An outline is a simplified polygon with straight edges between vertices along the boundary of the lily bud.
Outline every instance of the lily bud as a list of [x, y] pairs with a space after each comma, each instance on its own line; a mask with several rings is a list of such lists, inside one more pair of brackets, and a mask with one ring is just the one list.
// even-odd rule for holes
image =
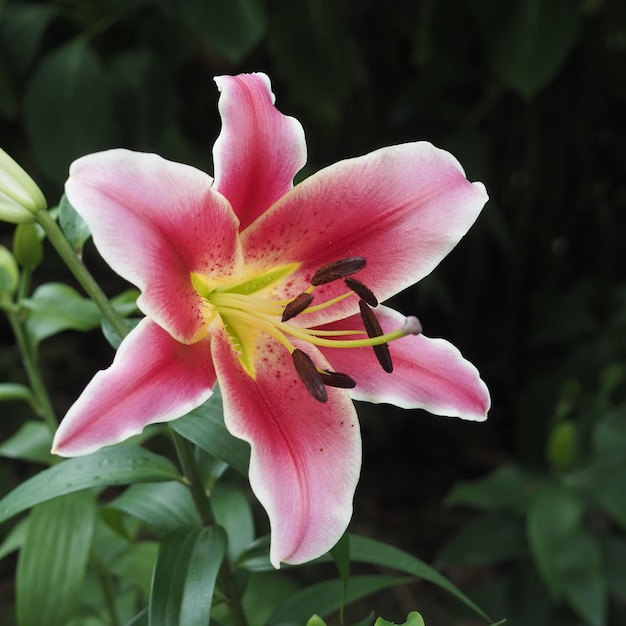
[[17, 289], [19, 277], [19, 270], [15, 259], [13, 255], [6, 247], [0, 245], [0, 298], [5, 295], [13, 295]]
[[13, 243], [13, 250], [16, 260], [21, 266], [33, 269], [40, 265], [43, 259], [43, 245], [38, 230], [38, 226], [33, 223], [28, 224], [19, 224], [16, 228]]
[[47, 204], [42, 192], [33, 180], [4, 150], [0, 149], [0, 220], [15, 223], [29, 223], [34, 221], [35, 214], [41, 210], [46, 209]]

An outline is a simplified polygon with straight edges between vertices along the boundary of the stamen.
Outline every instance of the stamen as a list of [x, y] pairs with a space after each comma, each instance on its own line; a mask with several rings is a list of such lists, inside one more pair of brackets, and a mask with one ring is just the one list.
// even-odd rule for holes
[[292, 353], [292, 356], [297, 373], [311, 395], [317, 400], [323, 403], [327, 401], [328, 397], [321, 374], [309, 356], [304, 352], [296, 348]]
[[[362, 320], [367, 334], [370, 338], [382, 336], [383, 332], [379, 322], [374, 314], [371, 310], [366, 302], [359, 300], [359, 304]], [[376, 356], [383, 370], [389, 373], [393, 372], [393, 365], [388, 345], [385, 343], [372, 346]]]
[[352, 257], [336, 261], [323, 266], [315, 272], [311, 280], [311, 284], [315, 286], [326, 284], [353, 274], [358, 272], [364, 268], [366, 264], [366, 259], [362, 257]]
[[378, 306], [378, 300], [372, 291], [368, 287], [358, 280], [350, 277], [344, 279], [344, 281], [347, 286], [364, 301], [369, 305], [373, 307]]
[[313, 300], [313, 295], [305, 292], [300, 294], [292, 301], [285, 306], [282, 316], [281, 321], [284, 322], [300, 314], [310, 305]]
[[332, 387], [349, 389], [356, 387], [356, 381], [347, 374], [339, 372], [334, 372], [327, 370], [320, 372], [320, 374], [324, 385]]

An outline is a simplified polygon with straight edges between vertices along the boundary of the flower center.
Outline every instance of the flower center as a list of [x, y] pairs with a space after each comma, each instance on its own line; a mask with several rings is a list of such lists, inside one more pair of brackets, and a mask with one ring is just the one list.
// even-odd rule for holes
[[[381, 366], [387, 372], [392, 372], [393, 366], [387, 343], [407, 335], [421, 333], [421, 326], [416, 317], [407, 317], [403, 326], [389, 333], [384, 333], [372, 309], [378, 305], [378, 300], [371, 290], [352, 276], [365, 267], [366, 259], [362, 257], [352, 257], [325, 265], [313, 275], [310, 286], [296, 297], [286, 300], [275, 297], [276, 286], [280, 284], [299, 267], [298, 263], [287, 264], [239, 281], [219, 283], [195, 273], [190, 274], [193, 285], [206, 303], [203, 312], [209, 333], [216, 320], [221, 320], [237, 350], [241, 364], [251, 377], [255, 377], [254, 357], [259, 333], [267, 334], [279, 342], [291, 353], [296, 371], [310, 393], [321, 402], [327, 401], [326, 386], [350, 388], [357, 384], [348, 374], [325, 370], [316, 366], [310, 356], [293, 344], [293, 339], [321, 347], [342, 348], [372, 347]], [[358, 297], [363, 328], [332, 330], [299, 326], [290, 321], [298, 315], [327, 309], [349, 297]], [[316, 303], [314, 294], [317, 287], [342, 279], [346, 287], [345, 292], [327, 301]]]

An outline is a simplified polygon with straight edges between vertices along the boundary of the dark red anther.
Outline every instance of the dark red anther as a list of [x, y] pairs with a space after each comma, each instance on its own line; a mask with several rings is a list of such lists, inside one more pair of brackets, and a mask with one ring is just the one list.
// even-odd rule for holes
[[313, 295], [305, 292], [300, 294], [293, 300], [285, 306], [281, 319], [282, 323], [300, 314], [310, 305], [313, 300]]
[[374, 307], [378, 306], [378, 300], [374, 294], [365, 284], [354, 278], [348, 277], [344, 281], [349, 288], [370, 306]]
[[[372, 338], [381, 336], [384, 334], [378, 320], [375, 315], [371, 310], [366, 302], [359, 300], [359, 304], [362, 320], [368, 337]], [[390, 374], [393, 370], [393, 365], [388, 345], [385, 343], [372, 346], [376, 356], [382, 368]]]
[[349, 389], [356, 387], [356, 381], [351, 377], [345, 373], [329, 371], [330, 370], [325, 370], [320, 373], [324, 385], [332, 387]]
[[306, 353], [298, 349], [294, 349], [292, 356], [297, 373], [311, 395], [317, 400], [322, 403], [326, 402], [328, 398], [322, 377], [312, 360]]
[[358, 272], [364, 268], [367, 260], [363, 257], [352, 257], [336, 261], [323, 266], [315, 272], [311, 280], [311, 284], [315, 286], [326, 284], [353, 274]]

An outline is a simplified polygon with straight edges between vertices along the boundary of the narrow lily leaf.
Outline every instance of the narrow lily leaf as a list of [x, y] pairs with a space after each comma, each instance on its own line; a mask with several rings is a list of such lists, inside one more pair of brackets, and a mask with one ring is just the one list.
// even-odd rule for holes
[[132, 446], [121, 446], [103, 449], [90, 455], [70, 459], [43, 471], [21, 484], [0, 500], [0, 523], [31, 507], [62, 495], [82, 490], [90, 487], [126, 484], [141, 482], [155, 482], [176, 480], [180, 478], [178, 471], [169, 460], [146, 450]]
[[24, 104], [26, 126], [35, 156], [42, 171], [48, 179], [55, 181], [62, 180], [67, 176], [67, 166], [78, 156], [118, 144], [118, 130], [113, 114], [111, 81], [109, 76], [91, 47], [87, 38], [78, 38], [50, 52], [42, 61], [33, 76], [26, 94]]
[[169, 532], [181, 527], [200, 523], [200, 519], [194, 505], [188, 488], [179, 482], [173, 481], [171, 482], [138, 484], [130, 486], [123, 494], [108, 504], [107, 509], [116, 509], [165, 531]]
[[154, 541], [143, 541], [131, 544], [125, 552], [111, 564], [111, 571], [118, 576], [140, 588], [147, 598], [150, 591], [154, 569], [157, 558], [159, 548], [159, 544]]
[[209, 528], [201, 527], [189, 527], [177, 530], [166, 537], [161, 543], [153, 578], [149, 609], [149, 626], [170, 626], [174, 624], [183, 624], [187, 626], [205, 626], [209, 625], [214, 586], [226, 549], [226, 536], [220, 527], [214, 526]]
[[213, 456], [225, 462], [242, 475], [247, 476], [250, 456], [249, 446], [241, 440], [234, 437], [229, 433], [224, 424], [221, 395], [217, 387], [214, 394], [205, 404], [179, 419], [171, 423], [171, 427], [181, 435]]
[[[425, 626], [425, 622], [420, 614], [416, 612], [411, 612], [407, 617], [407, 621], [402, 624], [397, 626]], [[386, 620], [382, 618], [378, 618], [373, 626], [395, 626], [395, 623]]]
[[17, 400], [23, 400], [29, 402], [31, 406], [35, 406], [35, 400], [30, 388], [25, 385], [14, 383], [0, 383], [0, 401]]
[[228, 538], [228, 558], [231, 563], [235, 562], [244, 549], [248, 547], [254, 539], [254, 522], [249, 498], [239, 489], [234, 486], [218, 482], [212, 491], [212, 503], [216, 521], [225, 531]]
[[80, 254], [82, 251], [84, 244], [90, 236], [90, 231], [85, 221], [76, 211], [67, 198], [64, 193], [59, 203], [59, 224], [63, 232], [75, 251]]
[[435, 584], [450, 593], [483, 618], [489, 620], [488, 616], [458, 588], [430, 565], [411, 555], [398, 549], [372, 539], [351, 534], [351, 560], [359, 562], [364, 562], [390, 568], [410, 574]]
[[147, 608], [139, 613], [125, 625], [128, 626], [149, 626], [149, 616]]
[[343, 613], [347, 595], [348, 584], [350, 572], [350, 535], [346, 531], [339, 541], [330, 551], [331, 554], [339, 571], [342, 582], [342, 602], [340, 612], [340, 620], [343, 624]]
[[19, 430], [11, 437], [0, 445], [0, 456], [30, 461], [49, 465], [55, 459], [50, 453], [52, 438], [50, 431], [47, 425], [42, 422], [30, 421], [23, 424]]
[[[292, 595], [277, 607], [268, 621], [268, 626], [274, 626], [295, 625], [305, 623], [314, 614], [326, 616], [338, 610], [342, 603], [342, 582], [339, 578], [312, 585], [301, 590]], [[352, 576], [350, 580], [346, 601], [346, 605], [372, 594], [393, 586], [410, 582], [414, 578], [388, 576], [384, 575], [370, 575], [368, 576]]]
[[6, 537], [0, 546], [0, 561], [8, 555], [23, 547], [26, 537], [30, 517], [26, 517], [15, 526]]
[[96, 516], [95, 500], [91, 492], [86, 490], [55, 499], [35, 507], [30, 518], [25, 544], [20, 554], [17, 572], [17, 613], [20, 626], [65, 626], [73, 614], [79, 599], [92, 540]]

